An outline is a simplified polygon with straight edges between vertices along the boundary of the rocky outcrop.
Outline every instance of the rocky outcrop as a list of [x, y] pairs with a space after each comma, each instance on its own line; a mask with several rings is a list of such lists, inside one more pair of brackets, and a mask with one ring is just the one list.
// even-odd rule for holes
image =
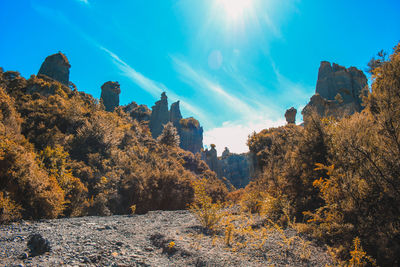
[[112, 112], [115, 108], [119, 106], [119, 95], [121, 92], [119, 83], [117, 82], [108, 81], [101, 86], [101, 100], [105, 107], [106, 111]]
[[180, 110], [180, 106], [179, 105], [180, 101], [174, 102], [171, 106], [169, 114], [170, 115], [170, 119], [169, 119], [173, 124], [176, 128], [180, 128], [179, 123], [180, 125], [180, 119], [181, 121], [182, 117]]
[[168, 100], [165, 92], [164, 91], [161, 95], [161, 100], [157, 101], [153, 107], [152, 106], [152, 111], [149, 124], [150, 130], [152, 134], [153, 138], [157, 138], [162, 132], [163, 128], [163, 124], [164, 125], [169, 122]]
[[151, 110], [145, 105], [138, 105], [137, 103], [133, 102], [131, 102], [131, 103], [123, 107], [123, 110], [130, 115], [131, 118], [137, 120], [138, 122], [149, 121], [151, 116]]
[[207, 149], [202, 152], [202, 159], [206, 162], [210, 169], [216, 173], [219, 178], [223, 178], [221, 176], [220, 166], [219, 168], [219, 162], [216, 149], [214, 144], [211, 144], [211, 146], [210, 150]]
[[350, 115], [361, 111], [359, 107], [358, 107], [356, 103], [346, 103], [348, 104], [341, 103], [335, 100], [328, 100], [324, 98], [318, 94], [316, 94], [311, 97], [310, 101], [302, 111], [304, 121], [307, 121], [308, 116], [311, 116], [312, 112], [316, 112], [319, 116], [324, 117], [330, 117], [341, 118], [347, 115]]
[[203, 129], [200, 125], [198, 121], [192, 117], [188, 118], [179, 120], [178, 132], [180, 136], [180, 147], [185, 150], [190, 151], [195, 154], [196, 153], [200, 152], [203, 147]]
[[362, 102], [362, 94], [363, 90], [367, 85], [367, 78], [363, 72], [354, 67], [346, 68], [337, 64], [324, 61], [322, 61], [319, 70], [316, 88], [316, 93], [310, 100], [310, 101], [302, 111], [303, 119], [306, 122], [311, 113], [315, 112], [320, 116], [332, 116], [338, 118], [358, 112], [360, 112], [363, 108], [361, 104]]
[[291, 109], [286, 110], [285, 115], [286, 120], [288, 124], [295, 124], [297, 111], [294, 107], [289, 108]]
[[39, 70], [38, 75], [38, 76], [43, 75], [45, 75], [63, 84], [68, 86], [69, 82], [69, 70], [71, 66], [70, 65], [66, 56], [60, 52], [55, 54], [48, 56], [42, 64]]
[[250, 181], [250, 159], [248, 153], [237, 154], [228, 152], [230, 151], [226, 147], [219, 160], [220, 175], [225, 178], [229, 180], [232, 185], [236, 188], [244, 188]]
[[179, 104], [181, 103], [178, 101], [172, 104], [170, 110], [168, 110], [168, 99], [164, 91], [161, 96], [161, 100], [157, 101], [152, 108], [149, 125], [153, 138], [157, 138], [161, 133], [163, 129], [163, 125], [171, 121], [177, 130], [180, 137], [180, 147], [185, 150], [190, 151], [195, 154], [195, 153], [200, 152], [203, 146], [203, 129], [200, 125], [198, 121], [192, 117], [188, 118], [182, 118]]
[[202, 158], [207, 164], [211, 170], [215, 172], [220, 179], [226, 178], [229, 182], [232, 185], [236, 188], [242, 188], [246, 186], [250, 181], [252, 165], [251, 158], [249, 153], [244, 153], [240, 154], [230, 153], [229, 149], [225, 147], [225, 149], [221, 157], [217, 157], [217, 151], [215, 145], [211, 144], [211, 149], [207, 149], [202, 152]]

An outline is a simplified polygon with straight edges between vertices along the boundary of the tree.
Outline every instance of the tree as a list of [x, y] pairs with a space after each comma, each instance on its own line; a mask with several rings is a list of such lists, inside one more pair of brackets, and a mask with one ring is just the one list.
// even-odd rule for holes
[[164, 128], [161, 134], [157, 139], [160, 143], [169, 146], [179, 146], [180, 140], [177, 130], [170, 121], [168, 123], [164, 125]]

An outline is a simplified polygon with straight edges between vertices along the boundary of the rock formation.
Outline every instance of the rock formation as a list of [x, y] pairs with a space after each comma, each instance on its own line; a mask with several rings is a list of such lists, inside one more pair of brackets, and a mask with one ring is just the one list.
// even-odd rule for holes
[[291, 109], [286, 110], [285, 115], [286, 120], [288, 124], [295, 124], [297, 111], [294, 107], [289, 108]]
[[314, 110], [319, 116], [326, 116], [341, 117], [352, 114], [356, 112], [360, 112], [363, 109], [361, 105], [362, 101], [361, 97], [363, 90], [367, 85], [367, 79], [363, 72], [354, 67], [346, 68], [337, 64], [324, 61], [322, 61], [319, 70], [316, 88], [316, 94], [312, 97], [307, 105], [302, 112], [304, 122]]
[[110, 111], [110, 112], [114, 111], [115, 108], [119, 106], [119, 95], [121, 92], [119, 83], [117, 82], [107, 81], [109, 82], [104, 83], [101, 88], [101, 100], [103, 103], [105, 107], [106, 111]]
[[161, 133], [163, 129], [163, 125], [171, 121], [177, 130], [180, 137], [180, 147], [185, 150], [190, 151], [195, 154], [195, 153], [200, 152], [203, 146], [203, 129], [197, 120], [191, 117], [189, 118], [182, 118], [179, 104], [181, 103], [178, 101], [172, 104], [170, 110], [168, 110], [168, 99], [164, 91], [161, 96], [161, 100], [157, 101], [152, 108], [149, 125], [153, 138], [157, 138]]
[[247, 153], [240, 154], [230, 153], [226, 147], [222, 155], [219, 159], [220, 175], [225, 178], [229, 180], [232, 185], [236, 188], [243, 188], [249, 183], [250, 179], [250, 161], [249, 154]]
[[200, 152], [203, 147], [203, 129], [200, 125], [198, 121], [192, 117], [184, 119], [181, 119], [179, 122], [178, 132], [180, 136], [180, 146], [182, 149], [190, 151], [195, 154], [195, 153]]
[[210, 150], [206, 149], [202, 154], [202, 159], [206, 162], [210, 169], [216, 173], [219, 178], [221, 178], [221, 174], [219, 165], [219, 161], [217, 156], [217, 152], [214, 144], [211, 144], [211, 148]]
[[210, 150], [206, 149], [206, 150], [202, 152], [202, 158], [207, 164], [211, 170], [215, 172], [220, 179], [226, 178], [235, 188], [243, 188], [249, 183], [251, 175], [251, 159], [249, 153], [244, 153], [240, 154], [230, 153], [229, 149], [225, 148], [224, 152], [223, 152], [221, 157], [217, 157], [217, 152], [213, 143]]
[[152, 134], [153, 138], [157, 138], [162, 132], [163, 128], [163, 125], [169, 122], [168, 100], [166, 95], [164, 91], [161, 95], [161, 100], [157, 101], [153, 107], [152, 106], [152, 111], [149, 124], [150, 130]]
[[180, 125], [180, 119], [181, 121], [182, 117], [180, 110], [180, 106], [179, 105], [180, 101], [174, 102], [171, 106], [169, 114], [170, 118], [169, 119], [173, 124], [176, 128], [180, 128], [179, 123]]
[[38, 73], [38, 77], [40, 75], [45, 75], [55, 80], [56, 80], [65, 85], [68, 86], [69, 82], [69, 70], [71, 66], [70, 65], [66, 56], [60, 52], [55, 54], [48, 56], [42, 64]]

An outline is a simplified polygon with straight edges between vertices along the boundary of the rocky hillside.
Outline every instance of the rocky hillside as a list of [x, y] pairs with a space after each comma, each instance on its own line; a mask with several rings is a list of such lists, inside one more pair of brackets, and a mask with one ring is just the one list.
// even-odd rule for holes
[[130, 214], [132, 207], [136, 207], [136, 212], [143, 213], [152, 210], [169, 210], [184, 209], [192, 201], [193, 193], [192, 182], [201, 177], [206, 177], [209, 184], [209, 191], [215, 200], [223, 200], [227, 192], [225, 186], [207, 166], [204, 162], [190, 152], [181, 149], [173, 144], [166, 144], [154, 139], [148, 129], [147, 123], [141, 119], [137, 120], [131, 115], [144, 118], [147, 111], [140, 106], [130, 105], [130, 110], [119, 106], [118, 95], [121, 89], [117, 82], [107, 82], [102, 87], [102, 98], [100, 103], [90, 95], [78, 90], [69, 80], [69, 71], [70, 65], [65, 55], [59, 53], [46, 58], [37, 76], [33, 75], [28, 79], [21, 77], [18, 72], [0, 70], [0, 223], [21, 218], [29, 219], [54, 218], [65, 216]]

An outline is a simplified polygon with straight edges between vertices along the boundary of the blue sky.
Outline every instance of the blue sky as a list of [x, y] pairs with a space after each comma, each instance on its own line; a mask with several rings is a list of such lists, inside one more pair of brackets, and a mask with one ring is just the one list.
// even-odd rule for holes
[[36, 73], [46, 56], [61, 51], [67, 55], [72, 66], [70, 79], [81, 90], [100, 98], [100, 85], [109, 80], [120, 82], [122, 92], [120, 98], [121, 105], [132, 101], [150, 106], [159, 98], [162, 91], [166, 91], [170, 102], [181, 100], [181, 109], [184, 117], [195, 116], [204, 128], [204, 144], [215, 143], [220, 154], [226, 145], [234, 152], [245, 152], [247, 136], [254, 131], [284, 124], [284, 111], [292, 106], [299, 110], [297, 121], [301, 121], [300, 112], [314, 92], [320, 61], [325, 60], [349, 67], [354, 66], [364, 70], [369, 59], [381, 49], [389, 51], [400, 39], [400, 0], [363, 1], [341, 0], [331, 1], [289, 0], [158, 0], [0, 0], [0, 66], [7, 70], [18, 70], [25, 78]]

